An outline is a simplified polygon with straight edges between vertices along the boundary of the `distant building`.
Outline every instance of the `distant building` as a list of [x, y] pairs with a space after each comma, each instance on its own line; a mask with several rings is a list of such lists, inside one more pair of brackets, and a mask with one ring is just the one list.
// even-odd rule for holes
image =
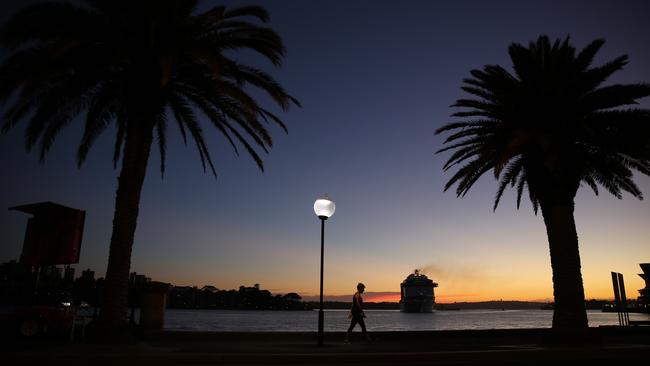
[[146, 283], [151, 281], [151, 278], [144, 276], [146, 275], [137, 274], [136, 272], [132, 272], [130, 275], [130, 283], [132, 287], [139, 289], [141, 289]]
[[52, 281], [58, 281], [62, 279], [63, 277], [63, 270], [55, 265], [48, 265], [50, 266], [46, 266], [42, 267], [40, 275], [41, 277], [49, 279]]
[[27, 265], [21, 263], [14, 260], [0, 264], [0, 283], [12, 283], [23, 279], [31, 276], [31, 267]]
[[75, 268], [73, 268], [69, 266], [67, 266], [66, 268], [65, 266], [64, 277], [64, 281], [66, 284], [70, 284], [74, 282], [75, 274]]
[[416, 269], [413, 274], [410, 274], [401, 284], [401, 290], [400, 311], [404, 312], [425, 313], [432, 313], [435, 302], [434, 288], [439, 285], [421, 273]]
[[82, 273], [80, 279], [85, 282], [91, 282], [91, 283], [95, 281], [95, 272], [89, 269], [89, 268], [81, 272]]
[[188, 309], [197, 307], [197, 291], [196, 287], [186, 286], [173, 286], [168, 294], [167, 301], [167, 305], [171, 308], [179, 308]]

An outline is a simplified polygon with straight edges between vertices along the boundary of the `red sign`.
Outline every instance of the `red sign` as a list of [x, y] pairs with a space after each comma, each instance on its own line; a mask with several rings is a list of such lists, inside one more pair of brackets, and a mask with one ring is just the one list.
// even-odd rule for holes
[[79, 263], [80, 249], [85, 218], [85, 211], [74, 209], [49, 202], [22, 206], [11, 208], [34, 215], [28, 221], [20, 262], [33, 266]]

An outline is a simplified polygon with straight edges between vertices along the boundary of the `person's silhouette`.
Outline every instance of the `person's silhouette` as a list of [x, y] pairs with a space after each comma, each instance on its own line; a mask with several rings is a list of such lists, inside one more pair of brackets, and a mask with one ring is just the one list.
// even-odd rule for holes
[[361, 327], [363, 333], [369, 343], [371, 342], [371, 339], [367, 332], [364, 319], [366, 316], [363, 310], [363, 299], [361, 295], [365, 290], [365, 286], [362, 282], [357, 285], [357, 292], [353, 295], [352, 307], [348, 316], [351, 320], [351, 323], [347, 331], [345, 343], [350, 343], [351, 335], [352, 331], [358, 322]]

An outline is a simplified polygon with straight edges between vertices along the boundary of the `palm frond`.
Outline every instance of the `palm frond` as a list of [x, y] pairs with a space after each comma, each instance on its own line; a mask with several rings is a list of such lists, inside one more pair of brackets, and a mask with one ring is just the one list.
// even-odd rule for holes
[[592, 190], [597, 197], [599, 193], [597, 185], [592, 175], [588, 175], [583, 178], [583, 182], [585, 182]]
[[623, 68], [628, 62], [628, 55], [623, 55], [599, 67], [593, 68], [588, 70], [583, 73], [580, 79], [580, 83], [583, 91], [587, 91], [595, 89], [614, 73], [623, 69]]
[[650, 84], [625, 84], [627, 85], [616, 84], [597, 89], [585, 95], [582, 102], [587, 111], [596, 111], [629, 105], [638, 104], [637, 100], [650, 95]]
[[199, 124], [196, 119], [194, 112], [191, 109], [188, 104], [178, 99], [175, 103], [169, 104], [175, 117], [179, 123], [183, 123], [194, 139], [204, 172], [206, 171], [206, 167], [209, 167], [216, 179], [217, 175], [208, 150], [203, 137], [203, 132]]
[[116, 117], [118, 107], [114, 100], [117, 89], [114, 84], [101, 84], [90, 98], [88, 109], [86, 115], [86, 121], [82, 139], [77, 152], [77, 161], [78, 167], [81, 167], [86, 158], [89, 151], [97, 137], [105, 130]]
[[[519, 178], [517, 183], [516, 192], [516, 205], [517, 209], [519, 209], [521, 205], [522, 195], [523, 197], [523, 191], [526, 185], [527, 179], [525, 178], [527, 178], [525, 173], [523, 173]], [[533, 204], [533, 206], [535, 214], [537, 213], [537, 202], [533, 200], [533, 195], [530, 195], [530, 199]], [[530, 193], [530, 188], [529, 191]]]
[[523, 160], [520, 156], [511, 161], [509, 164], [501, 178], [495, 199], [493, 210], [494, 212], [497, 208], [504, 191], [509, 185], [513, 187], [517, 180], [517, 177], [521, 174], [523, 166]]
[[455, 149], [460, 147], [464, 147], [470, 145], [478, 145], [488, 140], [490, 136], [474, 136], [473, 138], [464, 140], [460, 142], [456, 143], [440, 149], [435, 152], [435, 154], [441, 153], [450, 150]]
[[167, 145], [166, 130], [167, 128], [165, 114], [163, 113], [158, 113], [155, 125], [156, 133], [157, 137], [160, 156], [160, 166], [161, 178], [164, 178]]
[[[255, 149], [259, 148], [268, 153], [274, 142], [267, 124], [277, 125], [286, 133], [287, 127], [279, 117], [263, 106], [250, 94], [248, 87], [264, 92], [285, 112], [292, 104], [301, 106], [270, 73], [235, 61], [232, 50], [247, 50], [261, 55], [275, 65], [280, 65], [286, 51], [281, 37], [265, 24], [270, 18], [264, 7], [246, 6], [235, 8], [215, 7], [199, 14], [193, 14], [197, 0], [145, 0], [127, 5], [123, 1], [85, 0], [81, 4], [50, 2], [26, 7], [0, 28], [0, 45], [14, 49], [0, 64], [0, 103], [8, 101], [0, 127], [5, 133], [23, 121], [27, 122], [25, 138], [28, 150], [40, 143], [42, 159], [50, 148], [59, 132], [77, 116], [86, 111], [84, 131], [77, 153], [77, 163], [81, 167], [98, 136], [115, 121], [117, 132], [112, 161], [116, 166], [126, 145], [126, 131], [135, 128], [152, 128], [157, 137], [161, 156], [161, 174], [165, 171], [167, 131], [166, 113], [172, 114], [185, 144], [189, 134], [196, 143], [204, 170], [210, 169], [216, 174], [202, 130], [192, 108], [198, 108], [228, 141], [237, 155], [240, 143], [262, 169], [262, 159]], [[143, 19], [152, 27], [141, 27]], [[149, 82], [160, 78], [160, 86]]]
[[252, 16], [265, 23], [269, 21], [269, 13], [263, 8], [259, 6], [243, 6], [232, 9], [226, 10], [223, 14], [224, 18], [228, 18], [248, 16]]
[[468, 159], [480, 154], [481, 150], [481, 146], [471, 145], [456, 150], [449, 159], [448, 159], [443, 167], [443, 170], [446, 171], [452, 167], [459, 164]]
[[237, 147], [235, 143], [229, 134], [224, 127], [227, 122], [224, 116], [206, 100], [200, 96], [193, 93], [189, 93], [188, 97], [201, 111], [210, 121], [217, 129], [228, 141], [233, 149], [236, 155], [239, 156], [239, 152]]
[[516, 187], [518, 209], [525, 187], [536, 214], [542, 202], [555, 192], [561, 192], [563, 199], [572, 199], [581, 183], [586, 184], [598, 195], [598, 184], [620, 199], [623, 191], [642, 199], [642, 193], [633, 180], [633, 170], [650, 176], [650, 111], [642, 108], [622, 109], [650, 95], [650, 85], [645, 83], [599, 86], [614, 73], [624, 67], [628, 60], [627, 56], [622, 56], [597, 67], [591, 66], [594, 57], [605, 41], [595, 40], [578, 53], [568, 38], [551, 41], [547, 36], [540, 36], [526, 46], [513, 43], [508, 49], [515, 75], [498, 65], [489, 65], [470, 71], [471, 77], [464, 79], [461, 89], [473, 97], [459, 99], [451, 106], [458, 109], [451, 115], [458, 119], [437, 129], [436, 134], [447, 133], [444, 146], [435, 153], [453, 152], [442, 168], [446, 171], [452, 167], [458, 168], [445, 185], [445, 191], [455, 185], [458, 197], [464, 196], [467, 192], [484, 173], [491, 169], [499, 182], [495, 198], [494, 210], [498, 205], [507, 186]]
[[280, 84], [272, 77], [269, 74], [257, 69], [236, 63], [231, 63], [225, 68], [224, 73], [225, 76], [231, 76], [239, 81], [249, 83], [263, 90], [285, 111], [289, 108], [291, 100], [290, 97]]
[[581, 71], [587, 70], [593, 61], [595, 55], [605, 43], [605, 39], [597, 39], [593, 41], [582, 50], [581, 51], [576, 58], [575, 63], [576, 70]]
[[469, 127], [487, 126], [496, 124], [494, 123], [499, 121], [491, 120], [469, 120], [467, 121], [461, 121], [448, 123], [437, 129], [435, 132], [436, 135], [446, 131], [457, 129], [463, 129]]
[[284, 122], [278, 117], [274, 114], [263, 108], [259, 108], [260, 116], [266, 120], [270, 119], [274, 122], [287, 134], [288, 134], [288, 129]]
[[113, 159], [113, 166], [115, 170], [116, 168], [121, 156], [122, 148], [124, 146], [126, 135], [126, 131], [127, 119], [126, 114], [122, 113], [117, 115], [116, 120], [116, 137], [114, 146]]

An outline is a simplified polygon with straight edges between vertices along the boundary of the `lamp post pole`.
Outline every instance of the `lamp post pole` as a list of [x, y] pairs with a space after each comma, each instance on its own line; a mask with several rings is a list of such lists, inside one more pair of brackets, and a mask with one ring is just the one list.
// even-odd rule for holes
[[317, 336], [318, 340], [318, 346], [322, 346], [324, 343], [324, 320], [323, 297], [324, 259], [324, 235], [325, 221], [335, 213], [335, 204], [326, 194], [324, 197], [316, 200], [314, 204], [314, 212], [321, 221], [321, 242], [320, 265], [320, 306], [318, 316], [318, 332]]
[[318, 216], [321, 221], [321, 243], [320, 278], [320, 306], [318, 318], [318, 345], [322, 346], [324, 342], [324, 322], [323, 299], [323, 285], [324, 263], [324, 232], [325, 222], [328, 218], [325, 216]]

